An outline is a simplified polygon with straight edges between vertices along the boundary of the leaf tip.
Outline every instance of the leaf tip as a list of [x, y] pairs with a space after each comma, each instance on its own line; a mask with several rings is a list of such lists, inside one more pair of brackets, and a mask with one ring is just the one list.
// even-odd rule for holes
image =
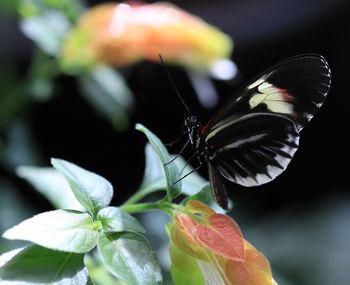
[[60, 164], [61, 159], [52, 157], [50, 160], [51, 164], [54, 166], [58, 164], [59, 162]]
[[53, 156], [50, 160], [51, 165], [58, 171], [61, 172], [60, 169], [64, 169], [67, 166], [71, 165], [72, 163], [69, 162], [65, 160], [58, 158], [54, 158]]
[[11, 240], [15, 239], [13, 235], [13, 231], [11, 227], [10, 229], [6, 230], [2, 235], [3, 238]]
[[18, 177], [24, 178], [24, 174], [26, 166], [18, 166], [17, 168], [16, 166], [15, 172]]
[[142, 131], [142, 133], [145, 128], [142, 124], [138, 123], [135, 124], [135, 129], [139, 131]]

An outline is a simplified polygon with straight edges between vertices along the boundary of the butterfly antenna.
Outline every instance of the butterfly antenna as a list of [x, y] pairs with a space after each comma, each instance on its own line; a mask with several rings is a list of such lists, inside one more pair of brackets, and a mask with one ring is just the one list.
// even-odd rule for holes
[[135, 96], [139, 96], [138, 97], [146, 102], [158, 107], [165, 110], [178, 114], [182, 115], [183, 113], [179, 111], [172, 108], [169, 108], [168, 106], [161, 104], [157, 102], [155, 102], [147, 97], [139, 93], [136, 93]]
[[168, 78], [174, 90], [178, 97], [179, 98], [189, 114], [190, 112], [191, 114], [190, 110], [180, 94], [180, 93], [171, 77], [166, 65], [160, 53], [159, 56], [159, 57], [162, 64], [164, 68]]

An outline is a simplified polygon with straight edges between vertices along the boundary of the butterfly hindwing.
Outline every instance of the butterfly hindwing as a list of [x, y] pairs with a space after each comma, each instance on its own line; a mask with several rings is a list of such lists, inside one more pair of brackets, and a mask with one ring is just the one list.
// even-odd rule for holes
[[227, 209], [228, 205], [228, 200], [227, 193], [225, 185], [225, 182], [223, 178], [220, 174], [216, 169], [216, 168], [211, 165], [211, 163], [208, 163], [209, 178], [211, 186], [213, 197], [214, 199], [222, 208]]
[[207, 134], [229, 121], [250, 113], [269, 113], [278, 114], [292, 120], [300, 131], [313, 116], [322, 104], [329, 90], [331, 81], [331, 73], [327, 62], [321, 55], [300, 55], [286, 60], [270, 68], [257, 77], [250, 83], [235, 97], [230, 98], [214, 115], [207, 125], [202, 130], [202, 134]]
[[290, 120], [278, 114], [264, 113], [252, 113], [240, 117], [234, 120], [230, 121], [208, 134], [206, 141], [208, 148], [207, 158], [209, 166], [215, 169], [220, 175], [228, 180], [244, 186], [254, 186], [263, 184], [272, 180], [284, 171], [291, 160], [298, 147], [299, 139], [299, 133], [295, 124]]

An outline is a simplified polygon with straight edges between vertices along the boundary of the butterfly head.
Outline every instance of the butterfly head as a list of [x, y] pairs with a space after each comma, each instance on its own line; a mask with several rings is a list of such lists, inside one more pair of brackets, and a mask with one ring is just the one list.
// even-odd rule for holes
[[197, 140], [199, 136], [199, 132], [201, 128], [202, 124], [201, 123], [197, 118], [196, 116], [190, 115], [185, 115], [184, 120], [185, 129], [188, 135], [191, 145], [195, 146], [197, 142]]
[[184, 119], [185, 127], [192, 129], [198, 127], [202, 126], [201, 125], [200, 121], [198, 120], [196, 116], [192, 115], [185, 115]]

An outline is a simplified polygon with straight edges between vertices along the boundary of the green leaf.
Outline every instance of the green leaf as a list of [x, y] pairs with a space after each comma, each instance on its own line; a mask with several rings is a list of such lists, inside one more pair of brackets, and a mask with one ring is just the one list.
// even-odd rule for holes
[[155, 151], [158, 155], [163, 166], [167, 181], [167, 197], [169, 201], [181, 194], [181, 185], [182, 181], [178, 181], [180, 178], [180, 174], [178, 169], [176, 165], [173, 163], [166, 164], [171, 160], [169, 153], [163, 144], [158, 137], [141, 124], [137, 124], [136, 129], [144, 133], [153, 147]]
[[106, 235], [101, 237], [98, 244], [98, 248], [104, 262], [108, 270], [117, 277], [125, 281], [131, 285], [153, 285], [162, 283], [162, 277], [159, 264], [158, 263], [156, 255], [153, 251], [145, 238], [138, 234], [127, 232], [122, 233], [118, 233]]
[[163, 163], [161, 162], [160, 158], [155, 149], [150, 143], [147, 143], [145, 147], [145, 169], [143, 179], [140, 188], [150, 188], [155, 190], [162, 189], [167, 189], [167, 182], [165, 176]]
[[132, 93], [128, 87], [123, 77], [115, 70], [106, 66], [100, 65], [87, 73], [80, 76], [79, 81], [83, 96], [92, 104], [92, 106], [104, 116], [113, 122], [116, 128], [122, 130], [128, 127], [128, 112], [133, 105], [133, 98]]
[[186, 254], [177, 248], [172, 244], [170, 244], [170, 254], [172, 263], [171, 264], [171, 271], [172, 279], [175, 285], [185, 285], [189, 284], [204, 285], [206, 284], [196, 260], [192, 257]]
[[94, 173], [86, 170], [74, 164], [64, 160], [52, 158], [51, 162], [55, 169], [61, 173], [67, 180], [72, 190], [76, 197], [83, 206], [89, 212], [95, 217], [98, 211], [102, 208], [108, 206], [112, 198], [113, 192], [113, 188], [111, 184], [106, 179], [101, 176]]
[[98, 254], [92, 254], [94, 255], [86, 254], [85, 254], [84, 258], [84, 262], [89, 272], [90, 277], [95, 285], [128, 285], [123, 281], [119, 279], [118, 279], [107, 270]]
[[44, 212], [22, 222], [6, 231], [3, 235], [4, 238], [15, 240], [26, 240], [51, 249], [77, 253], [83, 253], [88, 252], [95, 247], [99, 237], [99, 233], [90, 215], [86, 213], [81, 213], [76, 211], [60, 210], [53, 210], [55, 211]]
[[48, 10], [43, 13], [24, 18], [20, 23], [20, 27], [23, 33], [29, 38], [37, 44], [43, 51], [52, 56], [57, 56], [61, 48], [66, 34], [67, 34], [71, 27], [70, 23], [62, 12], [53, 10]]
[[208, 205], [209, 206], [211, 206], [215, 204], [211, 191], [211, 187], [208, 181], [202, 188], [201, 190], [194, 194], [189, 196], [183, 200], [183, 204], [185, 204], [189, 201], [194, 200], [198, 200]]
[[144, 233], [145, 231], [141, 225], [134, 217], [127, 213], [116, 207], [107, 207], [100, 210], [97, 215], [97, 220], [101, 221], [104, 232], [109, 233], [125, 231], [125, 232]]
[[66, 179], [59, 172], [54, 169], [50, 167], [21, 166], [17, 168], [16, 172], [18, 176], [28, 181], [33, 187], [50, 201], [52, 205], [59, 209], [69, 209], [81, 211], [84, 211], [84, 207], [82, 206], [74, 195]]
[[166, 191], [167, 187], [167, 183], [164, 171], [164, 168], [157, 153], [154, 149], [150, 143], [147, 143], [145, 147], [145, 170], [141, 185], [137, 192], [132, 195], [123, 205], [127, 205], [134, 204], [138, 202], [148, 195], [152, 193], [157, 191], [162, 190]]
[[0, 256], [0, 284], [27, 285], [33, 284], [37, 285], [41, 284], [60, 285], [82, 285], [87, 284], [89, 279], [87, 270], [84, 266], [83, 259], [84, 255], [50, 250], [36, 245], [32, 245], [22, 249], [11, 251]]
[[214, 210], [215, 212], [220, 213], [226, 213], [230, 211], [233, 207], [233, 202], [229, 198], [228, 208], [229, 209], [225, 210], [218, 205], [215, 201], [213, 197], [211, 187], [208, 181], [202, 188], [200, 191], [195, 194], [184, 199], [183, 204], [186, 204], [188, 201], [193, 200], [198, 200], [206, 204]]
[[[1, 255], [0, 256], [0, 268], [9, 261], [16, 255], [25, 249], [25, 247], [20, 247], [22, 248], [17, 248], [10, 251], [6, 252]], [[1, 281], [1, 277], [0, 279]]]

